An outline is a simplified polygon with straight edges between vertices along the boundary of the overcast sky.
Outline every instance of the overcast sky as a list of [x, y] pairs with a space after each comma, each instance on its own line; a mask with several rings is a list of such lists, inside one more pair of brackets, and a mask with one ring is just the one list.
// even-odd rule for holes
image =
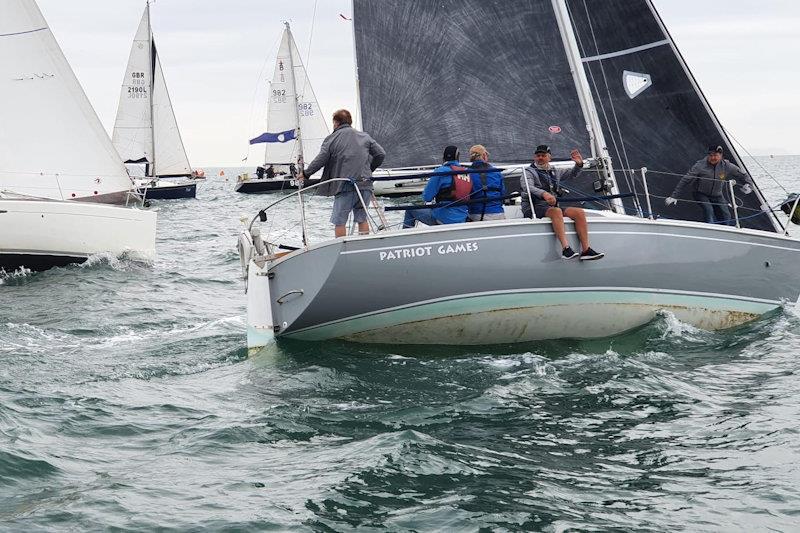
[[[157, 0], [151, 8], [152, 22], [167, 83], [189, 157], [195, 166], [237, 166], [248, 153], [247, 139], [265, 128], [266, 77], [270, 77], [284, 20], [290, 21], [304, 58], [308, 58], [308, 72], [325, 116], [342, 107], [355, 109], [356, 96], [351, 25], [338, 14], [351, 15], [351, 0]], [[800, 3], [795, 0], [655, 0], [658, 10], [723, 125], [754, 154], [800, 154], [800, 65]], [[107, 130], [113, 127], [120, 88], [132, 40], [144, 7], [144, 0], [39, 0], [39, 5]], [[264, 149], [250, 151], [249, 164], [257, 163]]]

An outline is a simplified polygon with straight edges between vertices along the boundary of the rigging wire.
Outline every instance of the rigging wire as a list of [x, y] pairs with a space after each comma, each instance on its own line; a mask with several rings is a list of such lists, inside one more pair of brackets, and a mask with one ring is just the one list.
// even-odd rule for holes
[[[608, 97], [611, 112], [622, 149], [622, 157], [624, 158], [626, 167], [630, 167], [630, 164], [624, 139], [622, 134], [611, 93], [610, 88], [603, 64], [602, 59], [599, 59], [600, 71], [602, 75]], [[600, 52], [592, 22], [590, 17], [586, 0], [583, 0], [584, 9], [586, 14], [588, 24], [597, 55], [600, 55]], [[628, 181], [626, 175], [626, 182], [632, 189], [635, 194], [635, 180]], [[587, 69], [591, 72], [591, 66]], [[598, 98], [599, 96], [599, 88], [598, 90]], [[609, 123], [609, 129], [611, 128]]]
[[[595, 79], [594, 74], [591, 68], [587, 68], [588, 74], [595, 91], [598, 96], [598, 103], [608, 130], [609, 130], [612, 144], [617, 155], [621, 154], [616, 138], [613, 134], [613, 131], [602, 99], [599, 98], [600, 92]], [[585, 55], [585, 49], [579, 32], [575, 31], [576, 39], [582, 55]], [[630, 179], [627, 173], [623, 170], [623, 175], [626, 184], [630, 190], [634, 190]], [[571, 23], [574, 21], [568, 2], [566, 5]], [[579, 65], [575, 68], [583, 68], [583, 65]], [[630, 166], [626, 161], [626, 166], [630, 168]], [[597, 49], [597, 44], [595, 40], [595, 46]], [[621, 138], [619, 142], [623, 142]]]
[[771, 179], [787, 194], [789, 194], [789, 191], [755, 158], [739, 140], [730, 133], [727, 129], [723, 128], [725, 134], [731, 137], [742, 149], [756, 164], [767, 176]]

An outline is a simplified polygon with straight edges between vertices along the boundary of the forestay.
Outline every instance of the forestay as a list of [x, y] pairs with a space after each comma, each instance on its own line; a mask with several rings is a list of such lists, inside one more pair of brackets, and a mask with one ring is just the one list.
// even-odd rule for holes
[[269, 99], [267, 115], [267, 132], [257, 142], [266, 142], [265, 155], [265, 163], [286, 165], [296, 162], [301, 155], [308, 160], [317, 155], [324, 139], [330, 132], [321, 111], [290, 29], [288, 25], [283, 34], [269, 91]]
[[0, 130], [0, 189], [26, 195], [57, 199], [93, 198], [102, 201], [123, 201], [131, 183], [126, 170], [35, 2], [31, 0], [0, 0], [0, 93], [2, 97], [2, 126]]

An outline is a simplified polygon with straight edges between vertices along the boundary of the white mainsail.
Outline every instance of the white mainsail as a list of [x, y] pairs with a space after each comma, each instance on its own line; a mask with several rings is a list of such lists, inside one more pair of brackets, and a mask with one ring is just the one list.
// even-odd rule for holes
[[104, 202], [123, 202], [132, 185], [129, 176], [100, 121], [87, 98], [34, 0], [0, 0], [0, 85], [2, 125], [0, 129], [0, 189], [20, 194], [55, 199], [93, 199]]
[[[265, 162], [269, 164], [283, 164], [296, 163], [299, 157], [312, 158], [317, 154], [325, 137], [330, 133], [311, 85], [288, 23], [287, 22], [277, 57], [273, 78], [270, 85], [267, 118], [267, 133], [277, 135], [278, 139], [266, 143]], [[281, 135], [290, 138], [282, 141]], [[287, 131], [294, 133], [286, 136]]]
[[149, 175], [154, 176], [179, 176], [190, 175], [192, 170], [181, 138], [152, 34], [148, 4], [145, 9], [134, 39], [122, 87], [113, 134], [113, 143], [124, 162], [135, 163], [149, 163]]

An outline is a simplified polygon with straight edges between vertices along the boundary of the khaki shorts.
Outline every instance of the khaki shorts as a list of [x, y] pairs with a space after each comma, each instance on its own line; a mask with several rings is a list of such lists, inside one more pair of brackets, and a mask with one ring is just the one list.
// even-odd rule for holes
[[367, 219], [367, 214], [364, 208], [364, 205], [369, 206], [372, 200], [373, 194], [373, 190], [362, 190], [360, 191], [364, 201], [363, 206], [358, 194], [354, 188], [348, 186], [348, 190], [335, 194], [333, 208], [330, 221], [334, 226], [345, 226], [352, 211], [356, 223], [364, 223]]

